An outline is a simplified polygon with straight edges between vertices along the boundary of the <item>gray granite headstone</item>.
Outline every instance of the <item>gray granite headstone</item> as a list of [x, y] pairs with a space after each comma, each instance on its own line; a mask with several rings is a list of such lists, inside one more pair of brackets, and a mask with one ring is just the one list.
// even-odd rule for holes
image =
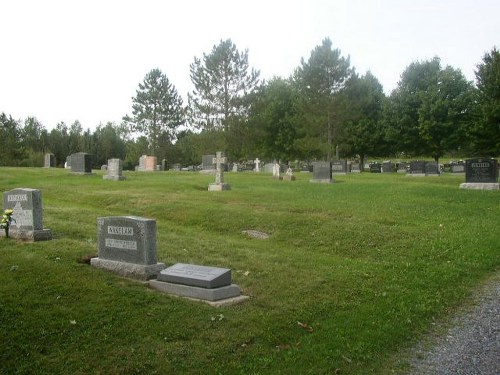
[[91, 166], [92, 168], [92, 155], [87, 153], [81, 152], [70, 155], [72, 156], [71, 157], [71, 169], [72, 173], [75, 173], [88, 174], [92, 172]]
[[202, 158], [202, 170], [207, 171], [212, 171], [215, 169], [215, 165], [213, 161], [213, 159], [217, 156], [215, 155], [203, 155]]
[[361, 173], [361, 164], [357, 162], [353, 162], [351, 165], [351, 173]]
[[230, 190], [230, 185], [224, 182], [224, 169], [223, 165], [227, 163], [227, 159], [220, 151], [216, 153], [216, 157], [213, 158], [213, 162], [216, 166], [215, 183], [209, 184], [208, 191], [221, 191]]
[[157, 262], [156, 241], [156, 220], [132, 216], [119, 216], [117, 217], [101, 217], [97, 219], [98, 231], [98, 258], [91, 259], [91, 264], [96, 267], [111, 270], [123, 276], [146, 280], [153, 278], [166, 266]]
[[499, 173], [498, 168], [498, 163], [497, 159], [481, 158], [471, 159], [466, 160], [465, 174], [466, 182], [461, 184], [460, 188], [468, 189], [487, 190], [500, 190], [500, 185], [498, 182]]
[[[9, 237], [30, 241], [52, 240], [52, 233], [50, 229], [43, 229], [43, 213], [41, 191], [37, 189], [25, 188], [17, 188], [3, 193], [3, 209], [13, 209], [12, 219], [14, 219], [11, 224], [9, 230]], [[2, 230], [0, 235], [4, 235]]]
[[122, 174], [123, 170], [123, 165], [122, 160], [117, 158], [113, 158], [108, 160], [107, 169], [107, 174], [103, 175], [103, 179], [110, 180], [118, 181], [125, 180], [125, 178]]
[[381, 163], [375, 162], [371, 162], [373, 163], [369, 163], [369, 167], [370, 173], [381, 173], [382, 167]]
[[66, 157], [65, 168], [67, 169], [71, 169], [71, 155], [69, 155]]
[[47, 168], [55, 167], [55, 158], [54, 154], [50, 153], [46, 153], [44, 157], [44, 167]]
[[465, 164], [463, 163], [452, 163], [450, 167], [452, 173], [465, 173]]
[[390, 173], [394, 172], [394, 163], [393, 163], [390, 161], [383, 161], [382, 164], [381, 169], [381, 173]]
[[336, 160], [332, 162], [332, 173], [335, 174], [339, 174], [344, 175], [350, 172], [348, 169], [348, 165], [347, 160]]
[[311, 182], [316, 183], [331, 183], [333, 182], [331, 170], [331, 162], [318, 161], [317, 162], [313, 162], [313, 179], [309, 181]]
[[426, 176], [439, 176], [440, 174], [440, 170], [439, 165], [437, 162], [431, 161], [433, 162], [426, 162], [425, 167], [425, 172]]
[[412, 176], [425, 176], [426, 171], [425, 167], [427, 162], [425, 161], [420, 161], [416, 160], [418, 161], [412, 161], [409, 163], [409, 167], [407, 175]]

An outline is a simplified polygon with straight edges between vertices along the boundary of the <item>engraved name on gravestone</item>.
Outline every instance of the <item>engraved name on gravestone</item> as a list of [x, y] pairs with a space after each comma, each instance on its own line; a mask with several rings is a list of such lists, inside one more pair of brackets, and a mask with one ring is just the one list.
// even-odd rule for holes
[[3, 209], [13, 209], [12, 219], [14, 219], [11, 224], [9, 230], [9, 236], [23, 240], [36, 241], [48, 240], [52, 239], [52, 233], [50, 229], [43, 229], [43, 213], [41, 191], [37, 189], [25, 188], [19, 188], [3, 193]]
[[87, 153], [81, 152], [77, 153], [72, 154], [70, 158], [71, 162], [71, 169], [72, 173], [79, 173], [88, 174], [92, 172], [92, 168], [91, 170], [92, 164], [92, 155]]
[[498, 183], [498, 171], [497, 160], [495, 159], [477, 158], [479, 159], [470, 159], [466, 160], [466, 165], [465, 169], [466, 173], [466, 183]]
[[91, 259], [91, 264], [99, 268], [103, 268], [114, 271], [122, 275], [142, 279], [148, 279], [156, 277], [157, 273], [166, 267], [163, 263], [157, 263], [156, 240], [156, 220], [131, 216], [122, 216], [120, 217], [101, 217], [97, 219], [98, 229], [98, 258]]

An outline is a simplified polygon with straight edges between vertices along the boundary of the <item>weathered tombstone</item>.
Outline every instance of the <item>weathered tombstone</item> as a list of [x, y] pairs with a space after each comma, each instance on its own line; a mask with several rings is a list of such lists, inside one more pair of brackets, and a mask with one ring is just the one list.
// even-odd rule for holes
[[273, 178], [275, 179], [282, 180], [282, 177], [280, 175], [281, 168], [279, 163], [275, 162], [273, 165]]
[[163, 171], [167, 171], [167, 161], [166, 159], [162, 159], [161, 170]]
[[355, 162], [351, 163], [351, 173], [361, 173], [361, 164], [358, 162]]
[[339, 174], [344, 175], [348, 173], [347, 165], [347, 160], [336, 160], [332, 162], [332, 173], [335, 174]]
[[425, 171], [426, 161], [420, 161], [416, 160], [418, 161], [411, 161], [409, 164], [409, 169], [407, 175], [408, 176], [418, 177], [425, 176]]
[[117, 273], [123, 276], [144, 280], [148, 280], [155, 277], [165, 267], [164, 263], [157, 262], [156, 239], [156, 220], [131, 216], [119, 216], [117, 217], [101, 217], [97, 218], [98, 233], [98, 258], [91, 258], [91, 265], [95, 267], [109, 270]]
[[310, 182], [315, 183], [331, 183], [335, 181], [332, 178], [331, 167], [331, 163], [329, 162], [320, 161], [316, 162], [313, 162], [313, 179], [310, 180]]
[[107, 171], [108, 167], [105, 163], [104, 165], [101, 165], [101, 171], [103, 171], [103, 172]]
[[376, 162], [371, 162], [373, 163], [369, 163], [369, 167], [370, 173], [381, 173], [381, 171], [382, 165], [380, 163]]
[[240, 289], [237, 285], [232, 283], [231, 270], [226, 268], [195, 265], [191, 264], [178, 263], [161, 271], [158, 275], [156, 280], [150, 280], [149, 284], [152, 288], [172, 295], [201, 300], [217, 306], [225, 304], [230, 304], [240, 302], [249, 298], [246, 296], [242, 296]]
[[215, 163], [214, 165], [213, 161], [216, 156], [217, 155], [203, 155], [202, 158], [202, 168], [200, 172], [203, 173], [214, 173], [216, 168]]
[[232, 166], [232, 172], [239, 172], [239, 167], [238, 163], [234, 163]]
[[466, 182], [461, 184], [460, 183], [460, 188], [466, 189], [487, 190], [500, 190], [500, 185], [498, 182], [498, 177], [499, 173], [498, 168], [498, 162], [496, 159], [480, 158], [475, 159], [467, 159], [465, 165], [465, 174]]
[[[50, 229], [43, 229], [43, 212], [41, 191], [37, 189], [23, 188], [18, 188], [3, 193], [3, 209], [13, 209], [12, 220], [9, 230], [9, 237], [30, 241], [43, 241], [52, 239], [52, 233]], [[0, 236], [4, 235], [2, 230]]]
[[295, 177], [292, 169], [289, 165], [288, 167], [285, 174], [282, 177], [283, 180], [286, 181], [295, 181], [296, 179], [296, 177]]
[[451, 173], [465, 173], [465, 164], [463, 163], [451, 163], [450, 167], [451, 171]]
[[46, 168], [50, 168], [55, 167], [56, 163], [55, 162], [55, 158], [54, 154], [50, 153], [46, 153], [44, 157], [44, 167]]
[[390, 161], [383, 161], [382, 164], [381, 169], [381, 173], [390, 173], [394, 172], [394, 163], [393, 163]]
[[213, 159], [212, 163], [216, 165], [215, 183], [209, 184], [208, 191], [219, 191], [230, 190], [230, 184], [224, 183], [224, 179], [223, 175], [224, 173], [224, 169], [223, 164], [227, 163], [227, 158], [221, 154], [223, 152], [218, 151]]
[[72, 154], [70, 159], [71, 161], [71, 169], [72, 173], [85, 174], [92, 174], [92, 155], [84, 152], [80, 152]]
[[159, 170], [157, 162], [157, 158], [156, 156], [152, 156], [142, 155], [139, 159], [139, 165], [140, 166], [136, 167], [136, 171], [143, 172], [151, 172]]
[[260, 172], [260, 161], [257, 157], [254, 161], [255, 165], [255, 167], [254, 171], [256, 172]]
[[396, 164], [397, 172], [398, 173], [407, 173], [408, 171], [408, 163], [404, 162], [400, 162]]
[[426, 162], [425, 167], [425, 175], [428, 176], [440, 176], [440, 170], [439, 165], [438, 163], [433, 161], [434, 162]]
[[69, 155], [66, 157], [66, 161], [64, 165], [65, 169], [71, 169], [71, 155]]
[[122, 160], [117, 158], [112, 158], [114, 159], [108, 159], [107, 170], [107, 174], [103, 175], [103, 179], [110, 180], [118, 181], [125, 180], [125, 178], [122, 174], [123, 170], [123, 165]]
[[264, 166], [264, 172], [267, 173], [271, 173], [272, 175], [274, 167], [274, 163], [266, 163]]

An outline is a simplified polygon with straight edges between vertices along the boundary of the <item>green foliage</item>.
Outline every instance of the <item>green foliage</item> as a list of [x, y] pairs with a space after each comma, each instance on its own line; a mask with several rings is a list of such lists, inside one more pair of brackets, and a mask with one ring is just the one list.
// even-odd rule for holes
[[191, 123], [198, 128], [208, 130], [223, 130], [227, 131], [237, 124], [246, 111], [244, 97], [252, 93], [258, 84], [260, 72], [249, 68], [248, 57], [248, 51], [240, 52], [232, 41], [229, 39], [224, 41], [220, 41], [219, 45], [214, 46], [210, 54], [204, 54], [202, 59], [195, 57], [194, 61], [190, 66], [190, 76], [195, 88], [193, 92], [188, 95], [189, 100], [190, 116]]
[[183, 102], [176, 89], [170, 82], [160, 69], [152, 69], [145, 77], [142, 83], [139, 83], [139, 88], [136, 92], [136, 96], [132, 98], [133, 103], [132, 108], [132, 117], [126, 115], [123, 120], [129, 123], [132, 131], [136, 131], [145, 135], [148, 140], [150, 153], [158, 156], [160, 145], [171, 141], [175, 136], [177, 128], [184, 123], [185, 110], [183, 107]]
[[476, 74], [478, 94], [477, 98], [478, 102], [476, 127], [473, 129], [475, 148], [478, 152], [480, 151], [484, 156], [493, 155], [500, 155], [500, 52], [495, 47], [483, 57], [483, 61], [477, 67]]
[[[0, 168], [0, 190], [5, 191], [21, 186], [37, 187], [43, 191], [44, 226], [53, 232], [52, 242], [26, 243], [0, 237], [0, 360], [4, 374], [121, 374], [142, 373], [203, 374], [393, 374], [393, 358], [424, 335], [436, 321], [444, 320], [469, 298], [471, 291], [500, 266], [498, 226], [500, 195], [496, 192], [463, 190], [458, 188], [463, 176], [445, 175], [437, 179], [412, 179], [399, 175], [362, 174], [336, 177], [338, 183], [330, 185], [309, 184], [310, 174], [298, 174], [295, 183], [278, 182], [265, 174], [243, 173], [226, 175], [233, 189], [218, 195], [206, 190], [213, 177], [195, 173], [125, 173], [128, 179], [119, 183], [103, 180], [99, 172], [93, 176], [72, 176], [62, 169]], [[233, 279], [251, 299], [243, 304], [216, 309], [202, 303], [162, 295], [141, 284], [78, 262], [97, 253], [97, 216], [134, 215], [156, 218], [158, 259], [168, 265], [178, 262], [231, 267]], [[271, 235], [267, 240], [250, 239], [240, 232], [247, 229], [261, 230]]]
[[13, 119], [11, 115], [7, 116], [3, 111], [0, 115], [0, 166], [17, 166], [22, 158], [24, 153], [20, 141], [20, 132], [21, 132], [19, 123]]

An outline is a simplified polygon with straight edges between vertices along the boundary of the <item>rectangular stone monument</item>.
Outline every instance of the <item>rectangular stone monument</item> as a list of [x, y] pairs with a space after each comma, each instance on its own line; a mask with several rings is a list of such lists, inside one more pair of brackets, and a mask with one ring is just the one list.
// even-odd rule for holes
[[44, 167], [46, 168], [50, 168], [55, 167], [56, 163], [55, 162], [55, 158], [54, 154], [50, 153], [46, 153], [44, 157]]
[[352, 164], [351, 162], [351, 173], [360, 173], [362, 172], [361, 168], [361, 164], [357, 162], [353, 162]]
[[71, 169], [72, 173], [84, 174], [88, 174], [92, 173], [92, 155], [84, 152], [78, 152], [80, 153], [75, 153], [71, 155]]
[[408, 171], [408, 163], [404, 162], [399, 162], [396, 164], [397, 172], [398, 173], [405, 173], [405, 175]]
[[370, 173], [381, 173], [381, 169], [382, 167], [381, 163], [375, 162], [373, 162], [369, 164], [369, 167]]
[[195, 299], [217, 304], [218, 305], [238, 302], [248, 298], [247, 296], [241, 296], [240, 288], [236, 284], [232, 284], [231, 271], [230, 269], [189, 264], [178, 263], [163, 270], [158, 274], [157, 279], [149, 282], [150, 287], [168, 294]]
[[216, 168], [215, 164], [213, 163], [213, 159], [217, 156], [215, 155], [203, 155], [202, 158], [202, 171], [208, 171], [213, 172]]
[[451, 173], [465, 173], [465, 164], [463, 163], [451, 163], [450, 167], [451, 169]]
[[[18, 188], [3, 193], [3, 209], [13, 209], [12, 220], [9, 230], [9, 237], [29, 241], [43, 241], [52, 239], [52, 233], [50, 229], [43, 229], [43, 213], [41, 191], [37, 189], [25, 188]], [[0, 236], [5, 235], [2, 229]]]
[[425, 167], [425, 175], [428, 176], [440, 176], [440, 170], [439, 165], [437, 162], [431, 161], [433, 162], [426, 162]]
[[332, 177], [331, 166], [331, 162], [318, 161], [317, 162], [313, 162], [313, 179], [310, 180], [311, 183], [330, 183], [334, 182], [333, 178]]
[[165, 267], [164, 263], [157, 263], [156, 238], [156, 220], [132, 216], [118, 216], [116, 217], [100, 217], [97, 219], [98, 233], [98, 258], [91, 258], [91, 265], [95, 267], [109, 270], [117, 273], [123, 276], [143, 280], [148, 280], [154, 278]]
[[390, 161], [383, 161], [382, 164], [381, 169], [381, 173], [390, 173], [394, 172], [394, 163], [393, 163]]
[[107, 170], [107, 174], [103, 175], [103, 179], [108, 180], [118, 181], [125, 180], [125, 176], [123, 176], [123, 164], [122, 160], [117, 158], [112, 158], [114, 159], [108, 159]]
[[345, 175], [345, 174], [349, 173], [348, 168], [347, 160], [336, 160], [332, 162], [332, 173], [335, 174]]
[[64, 167], [67, 169], [71, 169], [71, 155], [69, 155], [66, 157], [66, 161]]
[[411, 161], [409, 164], [409, 169], [407, 175], [408, 176], [418, 177], [425, 176], [426, 171], [425, 170], [426, 161], [420, 161], [416, 160], [418, 161]]
[[500, 190], [500, 185], [498, 182], [498, 162], [496, 159], [482, 158], [478, 158], [474, 159], [467, 159], [465, 165], [465, 174], [466, 182], [461, 184], [460, 183], [460, 188], [466, 189], [487, 190]]
[[230, 190], [230, 185], [224, 182], [224, 169], [223, 164], [227, 163], [227, 158], [223, 156], [222, 152], [216, 152], [216, 157], [213, 158], [213, 162], [216, 166], [215, 183], [209, 184], [208, 191], [221, 191]]

